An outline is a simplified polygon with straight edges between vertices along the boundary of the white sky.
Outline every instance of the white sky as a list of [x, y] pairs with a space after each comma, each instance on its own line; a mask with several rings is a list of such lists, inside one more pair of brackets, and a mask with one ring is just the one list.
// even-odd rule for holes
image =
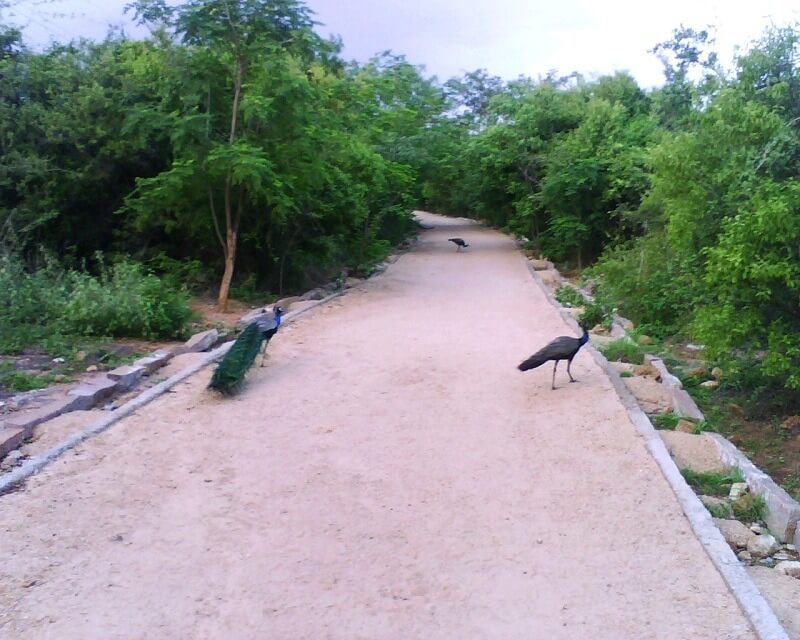
[[[790, 0], [666, 0], [655, 2], [637, 0], [309, 0], [308, 5], [317, 12], [321, 32], [342, 35], [346, 57], [362, 60], [386, 48], [406, 55], [411, 62], [425, 65], [429, 73], [445, 78], [481, 67], [508, 80], [522, 74], [536, 77], [554, 69], [564, 74], [577, 70], [587, 75], [628, 69], [642, 85], [651, 86], [661, 82], [661, 65], [648, 49], [669, 38], [673, 29], [681, 24], [701, 29], [710, 24], [717, 26], [717, 50], [726, 65], [731, 61], [735, 45], [745, 46], [771, 22], [782, 25], [800, 20], [800, 3]], [[130, 34], [130, 22], [122, 10], [129, 0], [14, 0], [1, 16], [8, 21], [25, 25], [26, 40], [34, 45], [81, 36], [103, 38], [110, 24], [127, 26]]]

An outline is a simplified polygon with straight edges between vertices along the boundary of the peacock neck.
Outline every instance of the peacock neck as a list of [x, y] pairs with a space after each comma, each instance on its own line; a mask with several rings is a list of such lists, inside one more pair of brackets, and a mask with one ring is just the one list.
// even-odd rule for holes
[[580, 345], [583, 345], [587, 343], [589, 339], [589, 334], [586, 328], [583, 328], [583, 333], [580, 339]]

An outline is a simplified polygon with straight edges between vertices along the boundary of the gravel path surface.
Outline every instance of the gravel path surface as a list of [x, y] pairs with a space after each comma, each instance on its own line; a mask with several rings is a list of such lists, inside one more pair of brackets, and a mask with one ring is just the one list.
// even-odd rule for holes
[[[574, 385], [559, 371], [557, 391], [550, 391], [550, 367], [520, 374], [515, 365], [549, 340], [569, 331], [532, 281], [523, 258], [507, 237], [464, 221], [423, 216], [436, 227], [385, 273], [285, 328], [271, 343], [267, 368], [255, 369], [243, 394], [233, 399], [219, 399], [205, 390], [210, 369], [60, 459], [17, 492], [0, 497], [0, 638], [69, 640], [156, 639], [404, 640], [753, 639], [749, 625], [689, 527], [671, 490], [647, 452], [604, 373], [582, 352], [573, 363]], [[472, 246], [461, 253], [446, 238], [463, 236]]]

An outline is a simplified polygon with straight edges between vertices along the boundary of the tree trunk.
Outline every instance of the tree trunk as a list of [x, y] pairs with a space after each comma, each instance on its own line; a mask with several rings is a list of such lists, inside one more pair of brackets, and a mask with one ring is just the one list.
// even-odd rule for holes
[[225, 267], [219, 291], [218, 302], [219, 311], [226, 314], [228, 310], [228, 302], [230, 290], [234, 272], [236, 252], [236, 234], [229, 234], [228, 236], [225, 259]]

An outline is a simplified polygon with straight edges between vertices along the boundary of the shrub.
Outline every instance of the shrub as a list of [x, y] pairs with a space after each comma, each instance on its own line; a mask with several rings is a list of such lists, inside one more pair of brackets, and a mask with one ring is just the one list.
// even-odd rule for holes
[[186, 294], [178, 290], [174, 286], [152, 274], [146, 273], [140, 264], [125, 261], [109, 267], [102, 265], [99, 278], [83, 273], [71, 272], [73, 287], [69, 300], [65, 306], [62, 324], [67, 332], [83, 335], [103, 335], [119, 337], [142, 337], [150, 339], [181, 337], [191, 316]]

